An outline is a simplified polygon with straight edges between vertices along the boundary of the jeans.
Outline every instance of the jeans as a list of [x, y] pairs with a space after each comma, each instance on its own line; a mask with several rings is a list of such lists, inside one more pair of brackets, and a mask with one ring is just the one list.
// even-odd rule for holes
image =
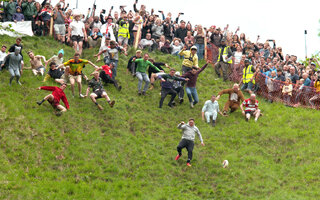
[[199, 101], [199, 100], [196, 88], [194, 87], [190, 88], [192, 87], [186, 87], [186, 91], [190, 104], [192, 101], [194, 105], [198, 103]]
[[247, 90], [245, 89], [252, 91], [253, 89], [253, 84], [250, 80], [250, 82], [246, 83], [243, 84], [241, 88], [241, 90]]
[[204, 57], [204, 49], [205, 45], [203, 44], [195, 44], [195, 45], [197, 48], [197, 55], [199, 60], [203, 59]]
[[146, 92], [148, 90], [150, 82], [148, 75], [145, 73], [140, 72], [136, 72], [136, 77], [137, 77], [139, 81], [138, 82], [138, 91], [141, 92], [142, 85], [143, 81], [145, 81], [145, 85], [143, 91], [144, 92]]

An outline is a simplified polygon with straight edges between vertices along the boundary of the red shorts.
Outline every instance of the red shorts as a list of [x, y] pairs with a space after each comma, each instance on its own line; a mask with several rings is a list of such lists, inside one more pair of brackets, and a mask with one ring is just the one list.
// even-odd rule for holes
[[59, 109], [57, 107], [60, 105], [58, 101], [54, 98], [53, 101], [48, 101], [52, 106], [54, 109]]

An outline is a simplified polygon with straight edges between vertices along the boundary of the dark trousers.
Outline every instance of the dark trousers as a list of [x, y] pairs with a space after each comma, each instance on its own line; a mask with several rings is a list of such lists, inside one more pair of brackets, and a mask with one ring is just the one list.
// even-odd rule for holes
[[118, 84], [116, 80], [108, 75], [108, 74], [105, 73], [105, 71], [101, 71], [99, 77], [100, 75], [100, 77], [105, 83], [109, 83], [114, 84], [115, 87], [118, 88]]
[[193, 153], [192, 153], [194, 146], [194, 141], [189, 140], [185, 139], [182, 139], [177, 147], [177, 150], [180, 156], [182, 155], [182, 149], [185, 148], [187, 149], [188, 153], [188, 158], [187, 162], [189, 163], [192, 159], [192, 157]]
[[172, 105], [172, 101], [173, 103], [175, 96], [176, 98], [177, 93], [174, 89], [170, 88], [171, 89], [166, 88], [162, 88], [161, 93], [161, 97], [159, 105], [159, 108], [162, 108], [163, 102], [166, 96], [169, 94], [171, 95], [171, 98], [168, 104], [170, 106]]
[[184, 88], [181, 86], [174, 89], [177, 93], [179, 98], [179, 99], [183, 99], [184, 97]]

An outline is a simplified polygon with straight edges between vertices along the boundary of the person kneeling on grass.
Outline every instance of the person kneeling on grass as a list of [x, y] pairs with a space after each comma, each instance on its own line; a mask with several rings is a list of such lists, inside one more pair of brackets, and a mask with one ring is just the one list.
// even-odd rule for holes
[[255, 121], [256, 123], [261, 113], [260, 109], [258, 109], [258, 100], [256, 100], [256, 95], [252, 93], [250, 96], [250, 98], [245, 100], [240, 106], [242, 113], [245, 117], [246, 121], [248, 121], [252, 115], [253, 116], [255, 117]]
[[215, 95], [212, 95], [211, 100], [207, 100], [204, 105], [202, 109], [202, 118], [204, 121], [206, 116], [206, 121], [209, 125], [210, 121], [211, 117], [212, 119], [212, 126], [214, 127], [216, 123], [217, 116], [218, 112], [220, 115], [224, 116], [220, 110], [219, 109], [219, 105]]
[[[67, 85], [64, 82], [60, 87], [50, 86], [43, 86], [36, 89], [40, 90], [44, 90], [53, 91], [52, 94], [50, 94], [44, 97], [45, 98], [41, 101], [39, 101], [36, 103], [40, 106], [44, 101], [48, 101], [57, 112], [56, 113], [57, 116], [60, 116], [62, 113], [67, 111], [68, 108], [69, 110], [69, 104], [65, 94], [64, 91]], [[60, 104], [60, 100], [62, 100], [66, 107], [66, 108]]]
[[178, 154], [175, 159], [176, 160], [178, 160], [182, 155], [182, 149], [185, 148], [187, 149], [188, 153], [188, 155], [187, 166], [191, 167], [191, 165], [190, 163], [192, 159], [193, 153], [192, 153], [194, 146], [195, 134], [198, 134], [202, 146], [205, 146], [200, 132], [198, 128], [195, 126], [194, 119], [190, 118], [188, 124], [184, 124], [186, 123], [182, 121], [178, 126], [179, 129], [182, 129], [182, 133], [183, 133], [182, 139], [177, 147]]
[[176, 70], [175, 69], [171, 69], [169, 74], [164, 74], [159, 76], [158, 78], [161, 79], [162, 84], [161, 97], [159, 105], [159, 108], [162, 108], [163, 102], [166, 96], [169, 94], [171, 95], [171, 98], [168, 104], [169, 107], [174, 107], [173, 101], [177, 94], [177, 91], [174, 90], [173, 84], [175, 80], [178, 81], [187, 81], [190, 79], [186, 78], [187, 79], [183, 78], [177, 77], [175, 75]]
[[99, 78], [99, 73], [98, 71], [94, 71], [91, 75], [95, 76], [89, 81], [88, 86], [85, 97], [87, 97], [89, 93], [91, 87], [93, 89], [93, 93], [90, 94], [90, 97], [93, 102], [94, 103], [95, 103], [100, 110], [103, 110], [103, 107], [97, 103], [96, 99], [101, 98], [105, 98], [109, 104], [111, 108], [114, 106], [115, 102], [114, 100], [112, 101], [111, 102], [106, 92], [103, 88], [102, 81], [100, 77]]

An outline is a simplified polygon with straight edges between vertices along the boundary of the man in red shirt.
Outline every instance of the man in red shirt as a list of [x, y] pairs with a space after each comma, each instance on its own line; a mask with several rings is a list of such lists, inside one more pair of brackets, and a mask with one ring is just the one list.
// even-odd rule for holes
[[[40, 90], [44, 90], [53, 91], [52, 94], [50, 94], [44, 97], [45, 98], [41, 101], [39, 101], [36, 103], [40, 106], [43, 102], [47, 100], [52, 106], [56, 111], [57, 109], [56, 115], [59, 116], [63, 113], [61, 112], [66, 112], [69, 108], [69, 104], [65, 94], [63, 90], [65, 89], [67, 85], [64, 82], [60, 87], [50, 86], [43, 86], [36, 89]], [[60, 100], [62, 100], [66, 107], [66, 108], [60, 104]]]
[[249, 120], [251, 115], [255, 117], [255, 121], [256, 123], [259, 117], [261, 112], [258, 108], [258, 100], [256, 100], [256, 95], [252, 93], [250, 96], [250, 98], [245, 100], [240, 106], [242, 113], [245, 117], [246, 121], [248, 121]]
[[114, 84], [114, 85], [119, 91], [123, 88], [120, 86], [119, 86], [117, 81], [113, 76], [113, 75], [112, 71], [115, 65], [112, 61], [109, 65], [108, 67], [108, 65], [104, 65], [97, 69], [97, 70], [101, 70], [100, 74], [99, 75], [101, 79], [102, 79], [104, 83], [109, 83]]

